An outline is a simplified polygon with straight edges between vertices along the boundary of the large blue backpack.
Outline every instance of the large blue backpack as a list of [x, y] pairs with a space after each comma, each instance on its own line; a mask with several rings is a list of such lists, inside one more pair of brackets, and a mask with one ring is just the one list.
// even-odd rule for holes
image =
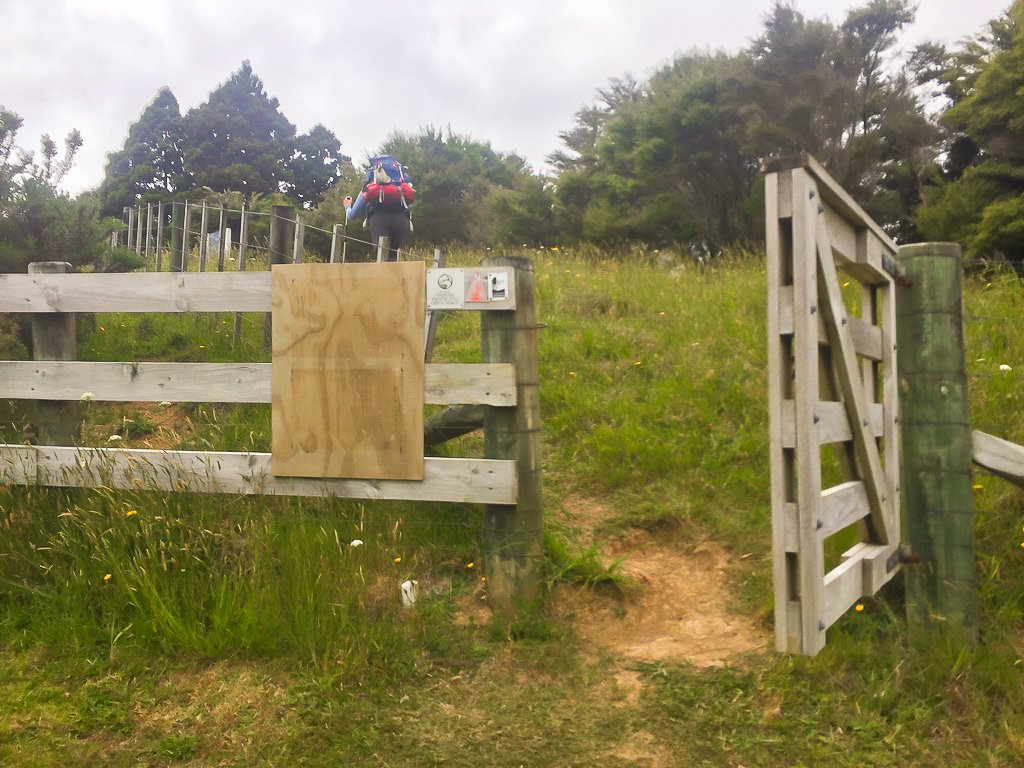
[[383, 155], [371, 159], [364, 186], [364, 198], [371, 211], [377, 208], [397, 210], [407, 208], [416, 199], [408, 169], [403, 166], [391, 155]]

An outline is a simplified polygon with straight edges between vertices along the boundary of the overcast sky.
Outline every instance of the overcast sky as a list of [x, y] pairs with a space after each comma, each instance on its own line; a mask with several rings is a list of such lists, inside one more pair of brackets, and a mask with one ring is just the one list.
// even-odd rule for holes
[[[571, 127], [574, 113], [613, 77], [629, 72], [642, 80], [678, 53], [696, 48], [736, 52], [756, 37], [773, 0], [344, 0], [299, 0], [271, 3], [255, 0], [0, 0], [5, 32], [0, 52], [0, 104], [25, 118], [17, 143], [33, 150], [44, 132], [59, 142], [73, 128], [79, 128], [85, 141], [62, 187], [72, 195], [101, 183], [108, 153], [122, 149], [129, 128], [164, 85], [173, 91], [183, 113], [200, 104], [247, 59], [285, 116], [303, 133], [319, 122], [338, 135], [344, 153], [360, 162], [395, 129], [414, 133], [427, 126], [448, 127], [503, 152], [517, 152], [539, 170], [546, 155], [560, 147], [558, 133]], [[917, 22], [902, 38], [906, 49], [925, 38], [955, 44], [1001, 14], [1011, 0], [919, 0]], [[848, 9], [864, 3], [851, 0], [795, 0], [796, 7], [807, 16], [841, 22]]]

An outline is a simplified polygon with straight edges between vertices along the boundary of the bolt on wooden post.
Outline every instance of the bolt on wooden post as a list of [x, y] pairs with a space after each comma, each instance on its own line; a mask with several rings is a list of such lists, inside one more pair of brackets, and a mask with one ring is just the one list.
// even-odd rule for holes
[[[31, 322], [32, 326], [33, 360], [45, 360], [69, 361], [77, 359], [75, 332], [75, 315], [71, 313], [33, 313]], [[77, 443], [80, 426], [80, 406], [78, 402], [36, 400], [37, 442], [42, 445], [70, 446]], [[27, 272], [31, 275], [62, 274], [71, 271], [71, 263], [60, 261], [56, 262], [34, 262], [29, 264]]]
[[915, 645], [928, 645], [937, 633], [960, 645], [974, 645], [978, 631], [977, 584], [974, 550], [971, 466], [972, 442], [968, 410], [962, 296], [962, 262], [959, 244], [927, 243], [900, 247], [898, 257], [911, 287], [901, 288], [897, 308], [898, 370], [902, 432], [902, 463], [901, 480], [904, 515], [904, 539], [914, 562], [906, 566], [907, 610], [910, 639]]
[[515, 460], [517, 464], [518, 502], [516, 506], [486, 505], [484, 526], [485, 565], [491, 609], [501, 614], [511, 615], [519, 608], [534, 603], [538, 597], [543, 550], [543, 516], [541, 490], [541, 446], [536, 312], [533, 264], [528, 257], [494, 255], [480, 262], [483, 267], [512, 266], [515, 271], [517, 309], [481, 312], [482, 361], [486, 363], [510, 362], [514, 364], [517, 398], [515, 407], [487, 407], [484, 416], [485, 458]]

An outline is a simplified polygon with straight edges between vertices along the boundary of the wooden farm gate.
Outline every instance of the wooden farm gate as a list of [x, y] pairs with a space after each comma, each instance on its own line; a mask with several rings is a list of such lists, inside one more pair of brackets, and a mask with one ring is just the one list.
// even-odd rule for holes
[[767, 321], [769, 372], [771, 475], [776, 643], [778, 651], [814, 655], [825, 646], [826, 630], [863, 596], [872, 595], [898, 571], [900, 535], [895, 292], [895, 244], [811, 156], [803, 157], [771, 167], [766, 177]]
[[[0, 274], [0, 312], [31, 313], [36, 342], [36, 361], [0, 361], [0, 399], [33, 399], [44, 408], [74, 408], [81, 399], [132, 402], [273, 403], [273, 445], [295, 453], [296, 446], [329, 447], [326, 457], [311, 448], [313, 472], [273, 452], [177, 451], [0, 444], [0, 483], [78, 487], [485, 503], [489, 534], [499, 539], [486, 542], [490, 589], [497, 599], [521, 597], [530, 590], [541, 555], [539, 437], [533, 273], [529, 259], [493, 257], [483, 267], [425, 270], [423, 263], [282, 265], [266, 272], [70, 274], [64, 261], [33, 265], [28, 275]], [[274, 363], [83, 362], [75, 360], [73, 313], [151, 313], [271, 312], [274, 319]], [[430, 279], [445, 287], [433, 291], [437, 310], [481, 310], [484, 360], [481, 364], [424, 364], [423, 355], [424, 295], [431, 301]], [[486, 458], [436, 458], [423, 456], [423, 404], [483, 404], [487, 415]], [[358, 410], [375, 407], [375, 397], [405, 393], [412, 381], [421, 397], [411, 397], [408, 424], [393, 413], [383, 414], [390, 426], [371, 449], [370, 470], [348, 471], [349, 454], [367, 453], [357, 441], [373, 425], [350, 426]], [[383, 358], [376, 352], [391, 343], [396, 312], [412, 319], [412, 338], [403, 338], [399, 358]], [[369, 328], [362, 343], [364, 359], [339, 358], [322, 350], [348, 347], [354, 324]], [[394, 449], [396, 430], [417, 433], [400, 448], [402, 467], [378, 467], [377, 456]], [[360, 279], [382, 275], [384, 295], [365, 296], [349, 274], [360, 269]], [[280, 353], [300, 349], [281, 382]], [[321, 348], [296, 346], [312, 334], [326, 339]], [[287, 284], [312, 269], [302, 291]], [[280, 440], [279, 429], [297, 429], [300, 434]], [[401, 412], [403, 403], [384, 403], [385, 411]], [[398, 285], [408, 296], [387, 293]], [[400, 271], [405, 283], [389, 280]]]

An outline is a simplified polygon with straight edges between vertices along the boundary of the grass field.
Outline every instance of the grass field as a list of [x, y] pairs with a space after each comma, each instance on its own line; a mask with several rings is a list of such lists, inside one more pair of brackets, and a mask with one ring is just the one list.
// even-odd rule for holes
[[[827, 650], [812, 660], [752, 650], [710, 667], [679, 657], [644, 660], [587, 641], [588, 613], [568, 597], [591, 592], [629, 616], [634, 596], [648, 588], [619, 567], [606, 544], [635, 535], [682, 554], [707, 541], [725, 555], [726, 611], [771, 635], [771, 586], [764, 271], [759, 255], [737, 254], [706, 270], [635, 252], [624, 256], [547, 250], [536, 257], [540, 349], [547, 530], [546, 603], [510, 625], [492, 620], [481, 606], [481, 510], [474, 506], [0, 488], [0, 764], [15, 766], [570, 766], [1019, 765], [1024, 763], [1024, 492], [979, 470], [974, 480], [982, 642], [973, 652], [907, 648], [899, 580], [830, 630]], [[1024, 341], [1014, 327], [1024, 304], [1022, 281], [1010, 273], [968, 277], [965, 293], [972, 422], [980, 429], [1024, 444], [1020, 371], [1024, 371]], [[202, 404], [191, 408], [91, 403], [82, 432], [90, 442], [191, 449], [270, 450], [269, 407]], [[262, 318], [246, 316], [241, 341], [235, 345], [230, 318], [99, 316], [79, 321], [81, 359], [255, 360], [262, 356]], [[479, 360], [479, 319], [465, 312], [442, 320], [434, 359], [469, 362]], [[608, 512], [582, 537], [570, 511], [584, 502]], [[424, 593], [413, 610], [402, 610], [397, 584], [416, 578]], [[4, 405], [5, 440], [20, 441], [22, 414]], [[473, 434], [444, 449], [452, 455], [479, 455], [482, 440]], [[456, 263], [475, 264], [482, 254], [453, 254]]]

